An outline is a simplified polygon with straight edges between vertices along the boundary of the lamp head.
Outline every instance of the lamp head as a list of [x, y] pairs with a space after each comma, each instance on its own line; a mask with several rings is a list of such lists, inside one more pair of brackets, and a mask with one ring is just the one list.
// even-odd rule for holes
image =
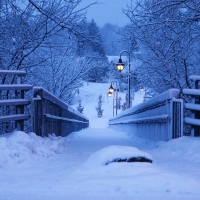
[[121, 72], [124, 68], [124, 63], [123, 63], [121, 58], [120, 58], [117, 64], [116, 65], [116, 66], [119, 72], [120, 71]]
[[144, 87], [141, 87], [141, 91], [144, 91]]
[[109, 91], [108, 94], [109, 98], [110, 97], [112, 96], [112, 92]]
[[112, 83], [109, 89], [109, 92], [112, 93], [113, 93], [114, 89], [112, 85]]

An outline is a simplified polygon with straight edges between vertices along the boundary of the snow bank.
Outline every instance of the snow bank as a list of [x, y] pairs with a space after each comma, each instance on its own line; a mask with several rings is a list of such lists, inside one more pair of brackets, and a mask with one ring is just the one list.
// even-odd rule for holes
[[183, 159], [194, 163], [200, 163], [200, 156], [199, 152], [200, 144], [200, 138], [198, 137], [193, 137], [186, 136], [175, 139], [173, 139], [167, 142], [157, 142], [158, 150], [157, 152], [164, 157], [171, 158]]
[[12, 133], [7, 135], [6, 134], [1, 136], [0, 139], [0, 167], [3, 167], [7, 165], [11, 165], [23, 162], [23, 161], [31, 159], [32, 156], [40, 156], [45, 157], [47, 158], [56, 154], [64, 151], [65, 141], [65, 139], [60, 137], [56, 137], [55, 135], [50, 135], [47, 137], [43, 138], [31, 132], [31, 133], [27, 134], [24, 132], [20, 131], [16, 131]]
[[112, 145], [104, 148], [92, 154], [88, 159], [84, 165], [84, 167], [89, 168], [97, 167], [99, 166], [106, 165], [114, 161], [114, 160], [121, 159], [123, 160], [126, 159], [142, 157], [152, 160], [152, 157], [148, 153], [141, 151], [135, 147], [125, 146]]

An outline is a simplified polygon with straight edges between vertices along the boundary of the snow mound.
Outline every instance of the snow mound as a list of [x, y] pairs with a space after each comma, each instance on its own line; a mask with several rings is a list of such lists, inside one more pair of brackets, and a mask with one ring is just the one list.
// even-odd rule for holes
[[47, 137], [43, 138], [39, 136], [32, 132], [27, 134], [27, 133], [20, 131], [16, 131], [8, 135], [2, 135], [0, 138], [0, 167], [3, 167], [10, 164], [11, 165], [18, 163], [20, 163], [31, 158], [31, 156], [40, 156], [45, 157], [47, 158], [56, 154], [64, 151], [65, 141], [65, 139], [60, 137], [56, 137], [55, 135], [50, 135]]
[[89, 157], [84, 166], [86, 167], [93, 168], [94, 166], [96, 167], [109, 164], [109, 163], [118, 161], [119, 160], [123, 160], [125, 161], [134, 158], [145, 158], [152, 161], [152, 157], [148, 153], [141, 151], [135, 147], [125, 146], [112, 145], [104, 148], [94, 153]]
[[161, 141], [157, 143], [157, 146], [159, 150], [158, 153], [162, 155], [163, 157], [182, 159], [196, 163], [200, 163], [200, 156], [199, 152], [200, 142], [200, 138], [198, 137], [182, 136], [184, 137], [182, 137], [165, 142]]

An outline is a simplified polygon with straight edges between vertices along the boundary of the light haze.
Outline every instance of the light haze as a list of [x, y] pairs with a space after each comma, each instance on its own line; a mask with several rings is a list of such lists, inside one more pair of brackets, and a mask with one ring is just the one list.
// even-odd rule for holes
[[[98, 26], [102, 27], [104, 24], [109, 23], [115, 25], [123, 26], [127, 24], [129, 21], [128, 17], [126, 17], [125, 13], [124, 15], [122, 10], [127, 8], [128, 7], [126, 6], [131, 4], [131, 0], [99, 0], [97, 4], [90, 7], [87, 12], [87, 17], [88, 21], [91, 21], [91, 19], [94, 19]], [[95, 2], [95, 0], [83, 0], [81, 4], [81, 6], [86, 6], [91, 3]]]

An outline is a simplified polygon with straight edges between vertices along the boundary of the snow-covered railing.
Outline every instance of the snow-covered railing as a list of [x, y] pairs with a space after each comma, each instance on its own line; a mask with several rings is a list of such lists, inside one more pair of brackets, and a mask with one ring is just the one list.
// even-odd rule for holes
[[191, 136], [200, 136], [200, 90], [199, 86], [200, 76], [192, 75], [193, 76], [189, 76], [189, 79], [193, 81], [194, 81], [195, 89], [183, 89], [183, 91], [182, 91], [184, 95], [188, 95], [192, 97], [192, 102], [190, 103], [186, 103], [184, 104], [184, 108], [191, 111], [192, 115], [189, 117], [184, 118], [184, 122], [187, 124], [191, 125], [192, 129], [191, 130]]
[[25, 71], [13, 70], [0, 70], [0, 134], [11, 132], [15, 129], [22, 130], [24, 130], [24, 121], [29, 119], [31, 117], [30, 113], [25, 113], [25, 107], [31, 103], [30, 99], [25, 99], [25, 91], [31, 90], [32, 89], [32, 85], [24, 84], [22, 84], [22, 77], [27, 74], [26, 73]]
[[109, 127], [118, 129], [119, 130], [125, 131], [136, 136], [156, 141], [163, 140], [167, 141], [173, 138], [177, 138], [182, 136], [183, 132], [183, 102], [179, 97], [180, 91], [177, 89], [171, 89], [167, 91], [129, 109], [124, 111], [118, 115], [113, 118], [109, 119]]
[[79, 112], [75, 110], [65, 103], [50, 93], [46, 90], [40, 87], [35, 87], [33, 88], [33, 92], [32, 109], [33, 107], [32, 114], [32, 128], [34, 132], [38, 135], [42, 136], [42, 137], [52, 133], [56, 134], [58, 136], [65, 136], [72, 132], [74, 132], [80, 130], [89, 126], [89, 120], [83, 115]]

